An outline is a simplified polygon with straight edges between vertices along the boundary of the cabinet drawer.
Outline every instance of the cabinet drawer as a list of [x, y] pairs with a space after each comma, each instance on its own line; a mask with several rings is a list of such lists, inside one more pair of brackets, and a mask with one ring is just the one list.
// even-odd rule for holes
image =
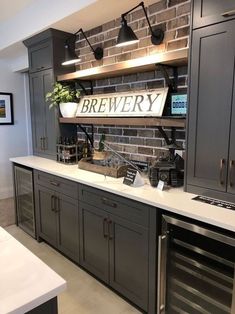
[[193, 11], [193, 28], [196, 28], [206, 26], [220, 22], [221, 22], [235, 18], [235, 4], [234, 0], [228, 0], [224, 1], [220, 0], [194, 0]]
[[47, 187], [59, 193], [66, 195], [75, 199], [78, 199], [78, 184], [75, 182], [68, 180], [52, 175], [39, 171], [34, 171], [34, 175], [35, 183], [45, 187]]
[[51, 68], [52, 66], [52, 44], [50, 41], [46, 41], [34, 46], [33, 46], [29, 48], [29, 68], [30, 72], [35, 72], [40, 71]]
[[89, 187], [84, 185], [79, 185], [79, 200], [91, 205], [95, 206], [101, 209], [136, 223], [143, 226], [148, 227], [149, 225], [149, 215], [151, 206], [146, 205], [138, 202], [133, 201], [123, 197], [118, 196], [114, 194], [107, 192], [94, 188]]

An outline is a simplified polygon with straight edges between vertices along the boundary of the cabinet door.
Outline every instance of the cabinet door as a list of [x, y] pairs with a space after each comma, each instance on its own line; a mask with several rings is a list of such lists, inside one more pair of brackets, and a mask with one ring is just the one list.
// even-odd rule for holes
[[49, 104], [45, 100], [45, 96], [47, 92], [51, 91], [54, 80], [52, 70], [47, 70], [39, 72], [30, 75], [30, 97], [31, 103], [32, 123], [33, 145], [34, 154], [42, 156], [55, 156], [56, 152], [56, 146], [57, 124], [57, 118], [56, 114], [54, 110], [49, 110]]
[[108, 241], [107, 215], [104, 211], [97, 208], [81, 202], [79, 210], [80, 210], [80, 264], [86, 269], [103, 281], [108, 282], [108, 269], [109, 264], [108, 255], [108, 249], [109, 245]]
[[234, 0], [194, 0], [193, 15], [193, 28], [196, 28], [212, 24], [219, 22], [225, 21], [229, 19], [235, 18], [235, 4]]
[[56, 199], [54, 193], [46, 188], [42, 187], [43, 186], [36, 185], [35, 188], [35, 200], [37, 223], [37, 228], [38, 236], [45, 240], [52, 245], [56, 247], [57, 245], [57, 228], [56, 211], [55, 213], [56, 207]]
[[[228, 181], [228, 192], [234, 194], [235, 194], [235, 74], [234, 72], [234, 77], [233, 96], [233, 100], [232, 111], [231, 122], [230, 141], [229, 161]], [[234, 43], [234, 52], [235, 50], [235, 41]]]
[[53, 41], [50, 40], [46, 41], [36, 45], [29, 48], [29, 71], [32, 72], [36, 72], [51, 68], [52, 66], [52, 42]]
[[235, 20], [215, 25], [193, 31], [192, 44], [190, 84], [188, 127], [187, 150], [188, 150], [187, 161], [187, 184], [219, 191], [226, 191], [227, 162], [230, 128], [231, 103], [232, 99], [234, 63], [234, 38]]
[[110, 215], [109, 224], [110, 252], [110, 285], [116, 290], [147, 312], [148, 302], [148, 230], [141, 226], [112, 215]]
[[79, 261], [79, 224], [78, 205], [78, 201], [72, 198], [60, 194], [56, 199], [57, 204], [56, 205], [56, 209], [58, 221], [58, 249], [72, 259], [77, 262]]

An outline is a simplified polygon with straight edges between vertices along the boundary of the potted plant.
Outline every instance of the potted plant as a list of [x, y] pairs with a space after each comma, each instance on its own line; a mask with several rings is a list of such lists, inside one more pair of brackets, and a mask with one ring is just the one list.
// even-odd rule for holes
[[46, 96], [46, 101], [50, 103], [49, 108], [51, 108], [59, 106], [61, 114], [64, 117], [74, 117], [76, 114], [77, 109], [79, 100], [80, 92], [80, 91], [68, 85], [63, 85], [60, 83], [56, 82], [53, 86], [53, 90], [52, 91], [47, 93]]

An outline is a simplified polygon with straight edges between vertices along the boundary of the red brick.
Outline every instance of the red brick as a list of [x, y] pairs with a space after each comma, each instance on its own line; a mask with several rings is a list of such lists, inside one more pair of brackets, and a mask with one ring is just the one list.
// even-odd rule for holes
[[188, 40], [186, 39], [178, 39], [180, 40], [173, 41], [168, 43], [167, 48], [168, 52], [170, 50], [174, 50], [187, 47], [188, 45]]
[[190, 13], [191, 9], [191, 3], [189, 2], [190, 3], [186, 3], [180, 6], [178, 6], [177, 11], [177, 16], [179, 16], [185, 14]]
[[161, 0], [163, 1], [160, 1], [149, 6], [149, 13], [151, 14], [159, 12], [159, 11], [167, 9], [167, 1], [165, 0]]
[[160, 12], [162, 13], [157, 14], [157, 21], [158, 23], [172, 19], [176, 16], [176, 9], [174, 8], [172, 8], [165, 11]]

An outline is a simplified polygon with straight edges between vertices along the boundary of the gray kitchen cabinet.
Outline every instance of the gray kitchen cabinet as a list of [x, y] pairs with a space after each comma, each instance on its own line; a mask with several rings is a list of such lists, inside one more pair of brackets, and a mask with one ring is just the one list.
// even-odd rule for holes
[[156, 284], [155, 280], [156, 276], [156, 266], [155, 262], [157, 245], [156, 244], [156, 209], [146, 205], [103, 191], [82, 185], [79, 188], [80, 212], [80, 262], [83, 267], [100, 279], [145, 311], [149, 313], [154, 313], [155, 309]]
[[58, 111], [54, 110], [49, 110], [49, 105], [45, 100], [45, 96], [47, 92], [51, 91], [53, 85], [56, 80], [57, 75], [71, 72], [75, 70], [74, 67], [63, 67], [61, 64], [64, 58], [64, 42], [73, 35], [72, 34], [53, 29], [49, 29], [28, 39], [23, 42], [28, 49], [29, 67], [30, 95], [30, 99], [32, 118], [32, 133], [33, 153], [35, 155], [52, 159], [56, 159], [56, 143], [61, 131], [59, 126], [58, 117]]
[[34, 154], [42, 157], [46, 155], [53, 158], [56, 153], [56, 138], [59, 133], [58, 126], [56, 122], [57, 114], [55, 110], [49, 110], [49, 106], [45, 99], [46, 93], [50, 91], [52, 86], [53, 78], [53, 71], [51, 69], [43, 71], [37, 72], [30, 74], [30, 88], [31, 110], [32, 125], [35, 126], [32, 128], [33, 144]]
[[81, 224], [80, 229], [80, 264], [98, 278], [108, 283], [109, 273], [108, 274], [109, 258], [109, 250], [108, 232], [106, 224], [107, 218], [107, 213], [102, 210], [87, 204], [81, 202], [79, 205], [80, 207], [80, 220]]
[[148, 229], [119, 217], [110, 214], [108, 224], [109, 229], [110, 261], [110, 286], [147, 312], [148, 306], [148, 266], [149, 268], [148, 254], [149, 250], [148, 245]]
[[55, 196], [53, 191], [49, 190], [45, 187], [36, 185], [35, 188], [35, 199], [37, 223], [38, 237], [39, 237], [45, 240], [50, 244], [56, 247], [57, 245], [57, 217], [55, 213]]
[[187, 168], [186, 189], [190, 192], [202, 194], [227, 200], [234, 201], [235, 197], [234, 193], [228, 186], [228, 177], [234, 176], [233, 166], [228, 167], [233, 157], [234, 161], [232, 143], [234, 140], [234, 119], [230, 120], [232, 112], [234, 117], [235, 108], [233, 103], [234, 83], [235, 31], [235, 19], [227, 22], [217, 24], [192, 31], [192, 44], [189, 92], [188, 138], [187, 139]]
[[35, 198], [37, 230], [38, 230], [38, 237], [46, 241], [70, 258], [76, 262], [79, 262], [79, 220], [78, 193], [74, 193], [73, 197], [61, 193], [61, 187], [67, 180], [56, 177], [51, 175], [45, 174], [45, 178], [48, 178], [53, 188], [48, 188], [47, 184], [43, 184], [42, 176], [44, 180], [44, 176], [42, 172], [35, 171]]
[[205, 26], [235, 18], [235, 4], [234, 0], [194, 0], [193, 3], [193, 26], [194, 30], [196, 28]]

